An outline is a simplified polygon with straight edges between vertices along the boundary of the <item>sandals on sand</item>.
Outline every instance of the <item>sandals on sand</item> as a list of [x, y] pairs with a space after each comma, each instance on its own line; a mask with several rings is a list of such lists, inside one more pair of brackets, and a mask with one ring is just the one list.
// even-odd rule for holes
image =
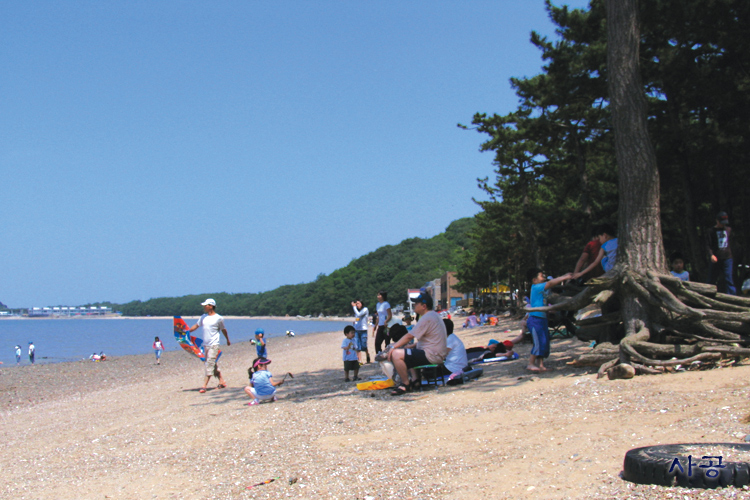
[[206, 388], [201, 388], [200, 390], [199, 388], [199, 393], [206, 393]]
[[223, 389], [227, 387], [225, 384], [219, 384], [217, 387], [217, 389]]
[[401, 384], [394, 390], [391, 393], [392, 396], [399, 396], [411, 391], [411, 384]]

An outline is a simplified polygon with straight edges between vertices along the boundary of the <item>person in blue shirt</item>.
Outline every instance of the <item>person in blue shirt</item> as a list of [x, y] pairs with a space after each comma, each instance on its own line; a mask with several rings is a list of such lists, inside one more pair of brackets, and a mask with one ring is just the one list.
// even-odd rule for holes
[[343, 354], [343, 360], [345, 375], [345, 382], [350, 382], [349, 372], [353, 370], [353, 380], [358, 381], [359, 364], [358, 355], [357, 344], [354, 338], [356, 330], [352, 325], [347, 325], [344, 329], [344, 334], [345, 338], [342, 342], [341, 347]]
[[683, 281], [690, 281], [689, 272], [685, 270], [685, 266], [683, 256], [679, 252], [675, 252], [670, 258], [672, 269], [670, 272], [672, 275], [678, 278]]
[[265, 339], [264, 330], [258, 327], [255, 332], [255, 339], [257, 358], [267, 358], [268, 356]]
[[[538, 311], [531, 311], [525, 325], [532, 336], [533, 344], [528, 364], [526, 369], [532, 372], [543, 372], [547, 370], [542, 361], [550, 355], [550, 342], [548, 325], [546, 313]], [[530, 300], [530, 308], [545, 307], [549, 289], [565, 281], [573, 278], [573, 274], [569, 273], [548, 281], [542, 270], [534, 268], [527, 271], [527, 280], [531, 283]]]
[[598, 237], [601, 247], [595, 260], [583, 270], [572, 274], [573, 280], [585, 275], [591, 271], [600, 263], [605, 272], [609, 271], [616, 265], [617, 255], [618, 240], [616, 236], [615, 229], [611, 226], [607, 224], [602, 224], [598, 230]]
[[274, 381], [273, 376], [268, 370], [267, 365], [271, 363], [271, 360], [260, 357], [254, 360], [252, 367], [247, 370], [250, 377], [250, 385], [244, 389], [247, 395], [254, 399], [247, 406], [259, 405], [262, 402], [273, 402], [277, 400], [276, 395], [276, 386], [280, 386], [284, 383], [284, 379]]

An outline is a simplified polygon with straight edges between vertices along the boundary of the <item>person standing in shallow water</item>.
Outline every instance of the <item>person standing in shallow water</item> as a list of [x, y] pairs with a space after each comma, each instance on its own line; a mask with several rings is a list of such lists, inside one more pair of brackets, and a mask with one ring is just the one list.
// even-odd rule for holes
[[35, 346], [33, 342], [29, 342], [29, 348], [28, 352], [30, 363], [33, 364], [35, 363]]
[[15, 352], [16, 362], [18, 366], [20, 364], [21, 354], [21, 347], [20, 345], [16, 345], [15, 348]]
[[220, 333], [223, 333], [227, 342], [227, 346], [231, 345], [229, 337], [223, 321], [223, 317], [215, 312], [216, 304], [214, 299], [209, 298], [201, 304], [204, 308], [205, 313], [201, 316], [196, 324], [187, 331], [192, 332], [201, 326], [203, 330], [203, 347], [206, 358], [205, 367], [205, 379], [202, 388], [198, 391], [205, 394], [208, 383], [212, 375], [220, 381], [217, 388], [221, 389], [226, 387], [226, 383], [217, 365], [217, 359], [219, 351], [220, 337]]

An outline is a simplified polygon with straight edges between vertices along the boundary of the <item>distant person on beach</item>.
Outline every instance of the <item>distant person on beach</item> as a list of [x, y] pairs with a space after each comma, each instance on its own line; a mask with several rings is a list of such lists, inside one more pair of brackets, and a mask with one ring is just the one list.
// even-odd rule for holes
[[468, 355], [472, 360], [497, 358], [502, 357], [513, 358], [515, 354], [513, 350], [514, 344], [512, 340], [506, 340], [502, 342], [491, 338], [486, 346], [473, 347], [466, 349]]
[[33, 342], [29, 342], [28, 352], [30, 363], [33, 364], [35, 363], [35, 346]]
[[226, 337], [227, 346], [231, 345], [229, 337], [223, 321], [223, 317], [216, 313], [216, 303], [214, 299], [210, 298], [202, 303], [205, 313], [201, 316], [196, 324], [189, 328], [188, 332], [192, 332], [201, 327], [203, 330], [203, 347], [206, 358], [205, 367], [205, 379], [202, 388], [198, 391], [205, 394], [208, 383], [212, 375], [220, 381], [217, 388], [221, 389], [226, 387], [226, 383], [217, 365], [221, 333]]
[[[413, 300], [415, 312], [420, 315], [420, 319], [412, 331], [407, 333], [387, 351], [387, 359], [392, 362], [401, 379], [402, 383], [390, 394], [394, 396], [401, 395], [412, 390], [412, 384], [418, 384], [414, 367], [432, 364], [442, 364], [448, 354], [446, 328], [441, 318], [433, 309], [433, 298], [426, 292], [422, 292], [417, 298]], [[414, 339], [418, 340], [416, 348], [403, 348]]]
[[15, 348], [15, 352], [16, 362], [18, 366], [20, 364], [21, 354], [22, 353], [20, 345], [16, 345]]
[[390, 343], [390, 339], [388, 335], [388, 324], [392, 318], [392, 313], [390, 304], [387, 301], [387, 292], [383, 291], [379, 291], [377, 295], [377, 303], [376, 308], [378, 321], [376, 326], [375, 341], [375, 353], [380, 352], [384, 341], [386, 348]]
[[271, 361], [270, 359], [259, 357], [254, 360], [252, 367], [248, 369], [248, 374], [250, 378], [249, 386], [245, 387], [245, 393], [253, 399], [247, 406], [257, 405], [263, 402], [273, 402], [277, 400], [276, 395], [276, 387], [284, 384], [284, 379], [274, 381], [273, 376], [267, 368]]
[[160, 359], [161, 355], [164, 350], [164, 347], [158, 336], [156, 336], [152, 346], [155, 352], [156, 362], [157, 365], [161, 364], [160, 363]]
[[[529, 313], [526, 325], [532, 336], [533, 344], [528, 365], [526, 369], [532, 372], [542, 372], [547, 371], [542, 361], [550, 355], [550, 338], [546, 312], [534, 311]], [[570, 273], [548, 281], [541, 269], [534, 268], [527, 271], [527, 280], [531, 282], [530, 301], [530, 306], [534, 308], [545, 306], [548, 292], [551, 288], [575, 276]]]
[[268, 358], [267, 348], [264, 331], [261, 327], [255, 330], [255, 341], [257, 357], [260, 358]]
[[367, 346], [368, 323], [369, 313], [369, 309], [363, 305], [362, 300], [356, 300], [351, 303], [355, 317], [354, 325], [355, 333], [355, 339], [357, 343], [358, 353], [358, 361], [363, 364], [362, 353], [364, 352], [366, 356], [366, 362], [371, 363], [369, 352]]
[[344, 340], [342, 341], [341, 348], [343, 352], [343, 360], [345, 375], [345, 382], [350, 382], [349, 372], [353, 370], [353, 380], [358, 381], [359, 379], [358, 374], [360, 366], [357, 355], [355, 336], [356, 330], [352, 325], [347, 325], [344, 329]]

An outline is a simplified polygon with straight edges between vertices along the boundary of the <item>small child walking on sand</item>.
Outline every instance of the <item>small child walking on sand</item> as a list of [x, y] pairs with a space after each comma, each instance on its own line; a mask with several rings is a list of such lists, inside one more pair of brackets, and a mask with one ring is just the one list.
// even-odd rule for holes
[[267, 358], [268, 356], [266, 345], [264, 330], [262, 328], [258, 328], [255, 332], [255, 337], [256, 353], [259, 358]]
[[341, 345], [343, 352], [343, 357], [345, 376], [345, 382], [350, 382], [349, 371], [353, 371], [354, 373], [353, 380], [359, 380], [358, 373], [360, 367], [357, 354], [357, 346], [354, 338], [356, 330], [352, 325], [347, 325], [344, 329], [345, 338]]
[[154, 342], [152, 346], [155, 352], [156, 362], [157, 365], [161, 364], [160, 363], [160, 359], [161, 355], [164, 350], [164, 347], [158, 336], [156, 336]]
[[272, 361], [263, 357], [259, 357], [254, 360], [252, 367], [247, 370], [250, 377], [250, 385], [244, 389], [247, 395], [254, 399], [247, 406], [259, 405], [262, 402], [272, 402], [277, 400], [276, 395], [276, 386], [280, 386], [284, 383], [284, 379], [273, 381], [273, 375], [268, 371], [267, 366]]

